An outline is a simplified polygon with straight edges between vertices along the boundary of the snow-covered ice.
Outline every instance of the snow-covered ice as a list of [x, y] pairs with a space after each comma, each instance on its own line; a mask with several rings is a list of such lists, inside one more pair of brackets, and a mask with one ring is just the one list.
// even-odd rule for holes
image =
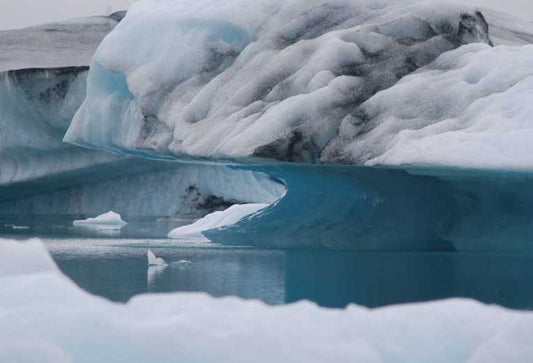
[[127, 224], [121, 217], [119, 214], [112, 211], [110, 211], [93, 218], [88, 218], [84, 220], [75, 220], [73, 223], [74, 226], [81, 227], [85, 227], [99, 229], [108, 229], [112, 230], [121, 228]]
[[343, 310], [325, 309], [308, 302], [272, 307], [258, 301], [247, 301], [237, 298], [218, 299], [198, 293], [148, 294], [135, 297], [126, 304], [113, 303], [86, 293], [58, 271], [41, 241], [21, 242], [0, 240], [0, 361], [37, 361], [45, 363], [82, 362], [138, 362], [159, 361], [210, 362], [326, 362], [457, 362], [479, 363], [494, 362], [530, 363], [533, 353], [533, 313], [519, 312], [462, 299], [387, 307], [373, 310], [352, 305]]
[[346, 120], [334, 146], [338, 151], [343, 141], [348, 143], [339, 154], [345, 161], [361, 163], [368, 165], [407, 165], [448, 166], [466, 168], [507, 169], [533, 169], [533, 145], [530, 141], [533, 137], [533, 61], [533, 45], [491, 47], [480, 44], [472, 44], [444, 54], [428, 66], [404, 78], [393, 87], [377, 94], [361, 106], [359, 119]]
[[[124, 19], [105, 39], [95, 54], [88, 79], [87, 96], [65, 136], [65, 142], [136, 154], [140, 151], [206, 157], [263, 157], [289, 161], [319, 162], [323, 150], [358, 112], [358, 106], [377, 92], [391, 87], [401, 78], [426, 65], [443, 53], [468, 43], [491, 43], [485, 18], [474, 8], [450, 2], [405, 0], [399, 1], [341, 0], [285, 1], [259, 0], [251, 8], [246, 0], [236, 0], [216, 4], [211, 1], [168, 0], [136, 2]], [[129, 56], [134, 49], [136, 57]]]
[[156, 257], [154, 253], [150, 250], [148, 250], [147, 253], [148, 266], [168, 266], [168, 265], [164, 260], [164, 259], [160, 257]]
[[209, 214], [195, 222], [189, 225], [179, 227], [169, 232], [168, 237], [171, 238], [191, 238], [207, 240], [201, 233], [205, 231], [233, 225], [244, 218], [252, 215], [269, 206], [269, 204], [259, 203], [251, 203], [249, 204], [236, 204], [223, 211], [219, 211]]

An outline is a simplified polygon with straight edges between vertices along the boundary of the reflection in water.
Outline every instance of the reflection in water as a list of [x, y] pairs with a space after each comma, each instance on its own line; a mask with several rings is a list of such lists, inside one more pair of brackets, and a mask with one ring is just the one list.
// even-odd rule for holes
[[[126, 301], [134, 295], [147, 292], [200, 291], [216, 296], [231, 295], [262, 300], [271, 304], [278, 304], [306, 299], [327, 307], [343, 307], [351, 303], [372, 307], [400, 303], [432, 300], [453, 297], [466, 297], [519, 309], [533, 309], [533, 291], [530, 287], [533, 276], [533, 256], [494, 254], [468, 254], [453, 252], [425, 253], [378, 253], [268, 250], [222, 247], [211, 244], [171, 244], [164, 240], [149, 243], [144, 240], [62, 239], [45, 241], [61, 269], [84, 289], [116, 301]], [[169, 263], [168, 267], [147, 267], [146, 252], [149, 248]], [[183, 269], [176, 263], [181, 260], [191, 261], [189, 268]]]
[[168, 266], [149, 266], [147, 270], [147, 292], [152, 292], [154, 291], [154, 287], [158, 278], [161, 274]]
[[533, 292], [529, 287], [533, 277], [533, 256], [447, 253], [340, 253], [288, 252], [286, 256], [286, 298], [287, 302], [305, 299], [316, 301], [322, 305], [340, 307], [352, 302], [369, 307], [375, 307], [391, 304], [459, 297], [473, 298], [486, 303], [493, 303], [519, 309], [533, 309]]

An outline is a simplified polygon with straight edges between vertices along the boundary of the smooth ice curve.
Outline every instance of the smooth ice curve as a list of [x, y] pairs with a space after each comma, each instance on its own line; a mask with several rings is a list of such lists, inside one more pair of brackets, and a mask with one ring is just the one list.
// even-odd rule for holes
[[261, 203], [251, 203], [249, 204], [236, 204], [223, 211], [219, 211], [211, 213], [191, 224], [173, 229], [168, 235], [169, 238], [192, 238], [204, 240], [209, 240], [203, 236], [202, 232], [230, 226], [235, 224], [248, 216], [252, 215], [269, 206], [269, 204]]

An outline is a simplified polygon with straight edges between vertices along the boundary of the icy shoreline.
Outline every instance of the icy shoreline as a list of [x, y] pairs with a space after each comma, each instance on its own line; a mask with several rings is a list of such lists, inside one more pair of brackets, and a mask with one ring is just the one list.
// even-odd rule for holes
[[246, 301], [236, 298], [216, 299], [203, 294], [148, 294], [135, 297], [126, 304], [113, 303], [86, 293], [60, 273], [40, 241], [17, 242], [0, 240], [0, 361], [26, 360], [44, 362], [139, 362], [173, 360], [192, 362], [273, 362], [305, 361], [310, 362], [336, 361], [387, 362], [528, 362], [533, 353], [533, 313], [518, 312], [461, 299], [389, 307], [372, 310], [352, 305], [343, 310], [324, 309], [308, 302], [272, 307], [256, 301]]

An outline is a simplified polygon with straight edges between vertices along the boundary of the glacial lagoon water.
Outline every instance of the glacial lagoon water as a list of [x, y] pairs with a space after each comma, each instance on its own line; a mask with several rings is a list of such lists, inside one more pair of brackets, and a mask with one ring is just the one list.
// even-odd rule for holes
[[[533, 291], [530, 287], [533, 276], [533, 255], [525, 253], [421, 252], [378, 252], [272, 249], [249, 247], [224, 246], [219, 244], [171, 240], [164, 238], [129, 238], [125, 236], [92, 236], [70, 232], [62, 236], [60, 232], [53, 233], [49, 231], [43, 240], [61, 270], [81, 287], [92, 293], [116, 301], [125, 302], [137, 294], [175, 292], [203, 292], [217, 297], [230, 296], [262, 300], [270, 304], [285, 304], [305, 299], [327, 307], [341, 308], [353, 303], [369, 307], [460, 297], [472, 298], [486, 303], [497, 304], [516, 309], [533, 309]], [[148, 248], [171, 264], [166, 267], [148, 267], [146, 253]], [[34, 227], [14, 229], [7, 237], [22, 239], [35, 236]], [[192, 264], [187, 268], [173, 266], [172, 262], [188, 259]]]

